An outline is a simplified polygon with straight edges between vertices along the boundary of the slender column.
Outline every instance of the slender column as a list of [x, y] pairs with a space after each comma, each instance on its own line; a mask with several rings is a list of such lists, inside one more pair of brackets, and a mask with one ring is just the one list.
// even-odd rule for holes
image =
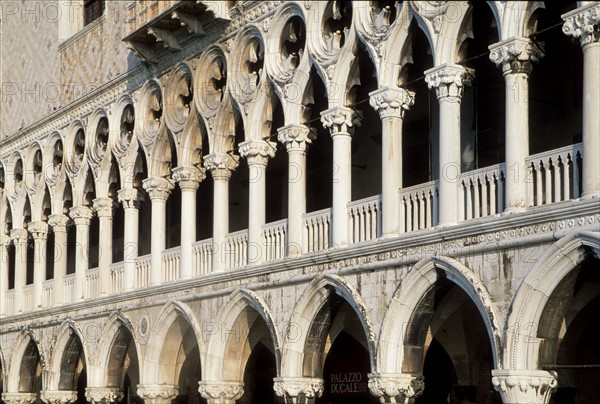
[[411, 404], [415, 402], [416, 397], [420, 396], [424, 389], [424, 382], [422, 376], [407, 374], [368, 374], [369, 380], [368, 384], [370, 392], [375, 396], [380, 398], [382, 403], [394, 403]]
[[86, 272], [89, 268], [89, 232], [90, 222], [93, 215], [92, 209], [86, 206], [79, 206], [70, 208], [70, 216], [74, 221], [76, 228], [76, 248], [77, 252], [75, 266], [75, 300], [79, 300], [83, 299], [84, 285]]
[[177, 397], [179, 389], [178, 386], [172, 385], [138, 385], [137, 393], [139, 397], [143, 399], [146, 404], [169, 404]]
[[308, 147], [314, 139], [314, 135], [309, 128], [303, 125], [295, 124], [291, 124], [278, 129], [278, 140], [285, 145], [288, 153], [288, 202], [287, 255], [291, 257], [300, 255], [303, 250], [303, 216], [306, 212], [306, 152]]
[[99, 220], [99, 274], [100, 288], [99, 292], [100, 296], [109, 294], [110, 280], [110, 268], [112, 264], [112, 247], [113, 212], [116, 207], [116, 205], [112, 198], [96, 198], [93, 202], [94, 209], [97, 213]]
[[314, 404], [317, 398], [321, 397], [324, 391], [324, 380], [319, 378], [299, 377], [281, 377], [279, 378], [274, 378], [274, 389], [277, 396], [284, 398], [286, 404]]
[[0, 252], [1, 256], [0, 267], [0, 317], [6, 316], [6, 292], [8, 291], [9, 281], [9, 257], [8, 250], [11, 240], [9, 239], [3, 239], [0, 243]]
[[26, 229], [11, 229], [11, 237], [15, 246], [15, 267], [14, 288], [15, 292], [14, 297], [14, 302], [15, 312], [19, 312], [23, 311], [23, 290], [26, 285], [27, 265], [27, 243], [28, 233]]
[[173, 183], [169, 180], [165, 178], [149, 178], [143, 181], [143, 187], [148, 193], [151, 200], [152, 210], [152, 224], [151, 247], [151, 272], [149, 278], [150, 285], [157, 285], [161, 283], [162, 261], [162, 252], [165, 248], [166, 244], [166, 239], [165, 235], [166, 229], [166, 204], [170, 193], [174, 187]]
[[205, 179], [205, 169], [193, 167], [178, 167], [173, 170], [173, 179], [178, 183], [181, 190], [181, 210], [182, 214], [181, 233], [180, 279], [190, 279], [193, 275], [193, 245], [196, 240], [196, 203], [197, 191], [201, 181]]
[[204, 161], [205, 168], [210, 171], [214, 182], [213, 224], [213, 272], [220, 272], [225, 269], [226, 247], [226, 236], [229, 231], [229, 181], [233, 172], [239, 165], [239, 157], [234, 155], [223, 153], [216, 153], [205, 156]]
[[54, 294], [54, 303], [58, 305], [63, 303], [63, 290], [64, 278], [67, 272], [67, 230], [66, 228], [69, 221], [68, 217], [64, 215], [51, 215], [48, 219], [48, 224], [53, 227], [54, 239]]
[[403, 168], [402, 131], [404, 113], [414, 104], [414, 93], [404, 89], [387, 87], [370, 93], [370, 104], [379, 114], [382, 121], [382, 232], [384, 236], [397, 235], [404, 227], [399, 216], [400, 206], [400, 200], [399, 191], [402, 187]]
[[582, 198], [600, 197], [600, 160], [597, 155], [600, 148], [600, 90], [600, 74], [597, 69], [600, 64], [600, 15], [600, 5], [597, 1], [579, 8], [562, 16], [565, 21], [563, 28], [564, 33], [580, 39], [583, 52], [583, 104], [582, 140], [584, 157], [582, 163], [583, 176], [582, 181]]
[[88, 402], [92, 404], [106, 404], [118, 402], [122, 400], [124, 396], [123, 392], [118, 389], [114, 388], [104, 387], [87, 387], [85, 392], [85, 396]]
[[352, 199], [351, 185], [352, 183], [352, 173], [351, 156], [352, 136], [355, 127], [360, 125], [361, 120], [358, 114], [352, 109], [345, 107], [335, 107], [321, 112], [321, 120], [324, 126], [330, 130], [333, 141], [333, 208], [332, 221], [333, 226], [332, 239], [334, 246], [343, 246], [347, 244], [348, 240], [348, 214], [347, 205]]
[[243, 383], [228, 381], [200, 381], [198, 390], [203, 397], [208, 400], [208, 404], [235, 404], [238, 399], [243, 395]]
[[143, 194], [134, 188], [129, 189], [122, 189], [118, 191], [118, 201], [123, 204], [124, 214], [124, 252], [123, 259], [124, 267], [123, 286], [125, 290], [129, 290], [133, 288], [135, 283], [136, 260], [138, 256], [139, 242], [138, 238], [139, 232], [139, 211], [140, 205], [144, 198]]
[[250, 140], [240, 144], [239, 149], [240, 157], [247, 158], [249, 169], [249, 212], [248, 235], [248, 263], [257, 263], [265, 261], [264, 253], [266, 249], [262, 241], [262, 228], [265, 223], [266, 195], [266, 168], [268, 163], [268, 159], [275, 157], [276, 147], [276, 143], [262, 140]]
[[46, 276], [46, 268], [47, 262], [46, 251], [48, 228], [48, 224], [44, 222], [34, 222], [29, 224], [28, 229], [32, 236], [34, 241], [34, 277], [33, 282], [34, 284], [33, 307], [38, 308], [42, 306], [42, 285]]
[[460, 108], [464, 87], [471, 84], [471, 75], [464, 67], [457, 65], [444, 64], [425, 71], [425, 79], [430, 89], [435, 89], [440, 106], [439, 155], [439, 225], [443, 227], [456, 224], [458, 220], [458, 178], [461, 172], [461, 154], [460, 143], [461, 139]]
[[548, 404], [552, 393], [557, 388], [557, 377], [555, 372], [550, 372], [538, 370], [520, 370], [502, 369], [500, 370], [492, 370], [492, 382], [495, 388], [501, 395], [504, 404], [519, 404], [523, 403], [534, 404]]
[[506, 212], [523, 211], [527, 205], [527, 180], [528, 170], [525, 161], [529, 154], [529, 131], [528, 82], [532, 69], [532, 62], [536, 62], [543, 56], [543, 52], [528, 38], [514, 37], [490, 46], [490, 59], [502, 69], [505, 79], [506, 93], [505, 97], [506, 107], [505, 125], [506, 129], [505, 141], [506, 157], [505, 191], [506, 195]]
[[35, 393], [2, 393], [2, 402], [6, 404], [32, 404], [36, 402], [37, 396]]
[[65, 390], [44, 390], [40, 392], [40, 397], [43, 402], [47, 404], [66, 404], [75, 403], [77, 400], [77, 391]]

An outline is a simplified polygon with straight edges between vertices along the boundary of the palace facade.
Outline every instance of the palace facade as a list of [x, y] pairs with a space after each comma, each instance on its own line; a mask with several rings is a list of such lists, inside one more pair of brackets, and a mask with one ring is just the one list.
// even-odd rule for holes
[[534, 1], [205, 1], [3, 0], [0, 4], [0, 76], [2, 91], [0, 120], [0, 390], [3, 403], [336, 403], [600, 403], [600, 12], [600, 2]]

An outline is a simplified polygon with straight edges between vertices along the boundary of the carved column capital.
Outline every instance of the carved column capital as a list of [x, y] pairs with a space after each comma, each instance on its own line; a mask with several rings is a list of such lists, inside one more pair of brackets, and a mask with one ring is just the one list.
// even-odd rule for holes
[[263, 140], [249, 140], [239, 144], [239, 150], [240, 156], [247, 159], [249, 165], [260, 165], [266, 167], [269, 159], [275, 157], [276, 147], [276, 143]]
[[495, 388], [502, 396], [503, 402], [508, 403], [520, 403], [547, 404], [551, 394], [557, 387], [557, 376], [555, 372], [551, 372], [538, 370], [521, 370], [501, 369], [499, 370], [492, 370], [492, 382]]
[[15, 228], [10, 231], [10, 236], [13, 241], [14, 245], [25, 245], [27, 244], [28, 232], [26, 229], [19, 228]]
[[89, 226], [93, 213], [92, 209], [86, 206], [78, 206], [70, 208], [69, 213], [70, 217], [74, 220], [76, 226]]
[[565, 34], [579, 39], [582, 47], [589, 44], [600, 42], [600, 3], [594, 2], [574, 10], [561, 16], [564, 22], [562, 29]]
[[35, 403], [37, 398], [35, 393], [2, 393], [1, 397], [3, 402], [7, 404], [28, 404]]
[[173, 174], [172, 175], [174, 181], [177, 182], [181, 190], [185, 190], [196, 191], [201, 183], [206, 177], [205, 168], [189, 167], [177, 167], [172, 170]]
[[113, 211], [117, 206], [112, 198], [97, 198], [93, 200], [93, 208], [97, 213], [98, 217], [113, 217]]
[[303, 403], [307, 404], [314, 403], [317, 398], [322, 396], [324, 389], [324, 380], [319, 378], [299, 377], [281, 377], [274, 379], [274, 389], [277, 395], [285, 398], [286, 403], [296, 404]]
[[179, 387], [175, 385], [153, 385], [149, 384], [147, 385], [138, 385], [137, 393], [139, 397], [143, 399], [147, 402], [151, 401], [164, 400], [168, 402], [171, 400], [175, 399], [179, 392]]
[[437, 99], [446, 99], [452, 102], [460, 102], [464, 92], [464, 88], [471, 85], [472, 81], [473, 72], [462, 66], [449, 64], [444, 64], [425, 71], [425, 80], [431, 90], [435, 88]]
[[421, 395], [424, 389], [424, 384], [423, 377], [419, 375], [405, 374], [368, 374], [369, 380], [368, 384], [370, 392], [375, 396], [381, 398], [382, 402], [389, 403], [399, 403], [406, 404], [413, 403], [415, 398]]
[[28, 230], [31, 234], [35, 241], [36, 240], [45, 240], [47, 239], [48, 229], [49, 225], [45, 222], [40, 221], [36, 222], [33, 222], [28, 225]]
[[107, 404], [116, 402], [120, 402], [124, 396], [123, 392], [118, 389], [114, 388], [104, 387], [87, 387], [85, 392], [85, 396], [88, 401], [92, 404]]
[[154, 177], [145, 179], [142, 183], [143, 187], [147, 192], [151, 200], [160, 200], [166, 202], [171, 192], [174, 188], [174, 184], [170, 179]]
[[520, 37], [513, 37], [489, 46], [490, 52], [489, 59], [502, 69], [504, 75], [520, 73], [530, 74], [533, 66], [531, 62], [538, 62], [544, 55], [544, 51], [528, 38]]
[[239, 166], [239, 157], [237, 156], [226, 153], [215, 153], [204, 156], [204, 167], [211, 172], [213, 179], [223, 181], [229, 181], [233, 172]]
[[242, 397], [244, 391], [243, 388], [243, 383], [227, 381], [200, 381], [198, 390], [203, 397], [208, 400], [209, 404], [234, 404], [236, 400]]
[[315, 136], [309, 128], [304, 125], [296, 124], [290, 124], [278, 129], [278, 141], [285, 145], [288, 152], [293, 151], [298, 151], [305, 152], [308, 146], [315, 138]]
[[324, 127], [329, 129], [332, 137], [341, 135], [344, 136], [352, 136], [355, 127], [360, 126], [362, 121], [362, 115], [359, 111], [346, 107], [334, 107], [321, 112], [321, 121]]
[[77, 401], [77, 391], [65, 390], [43, 390], [40, 394], [41, 400], [47, 404], [66, 404], [73, 403]]
[[66, 228], [69, 223], [70, 219], [68, 216], [60, 214], [61, 215], [50, 215], [48, 218], [48, 223], [51, 227], [52, 225], [53, 230], [55, 233], [60, 232], [66, 232]]
[[123, 205], [124, 209], [139, 209], [140, 205], [144, 200], [144, 196], [138, 189], [134, 188], [127, 189], [122, 189], [117, 192], [118, 201]]
[[409, 110], [414, 104], [415, 98], [415, 93], [401, 88], [386, 87], [369, 93], [370, 99], [370, 104], [379, 114], [381, 119], [390, 117], [403, 119], [405, 111]]

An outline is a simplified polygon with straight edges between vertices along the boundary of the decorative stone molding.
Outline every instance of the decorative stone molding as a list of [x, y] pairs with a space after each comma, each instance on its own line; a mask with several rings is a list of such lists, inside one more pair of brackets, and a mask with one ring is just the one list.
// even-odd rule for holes
[[204, 165], [206, 169], [210, 171], [214, 180], [225, 181], [229, 181], [233, 172], [239, 166], [239, 157], [235, 155], [227, 153], [215, 153], [204, 156]]
[[275, 378], [273, 387], [277, 395], [285, 398], [285, 402], [289, 404], [298, 404], [302, 403], [309, 404], [315, 402], [316, 398], [321, 397], [324, 391], [324, 380], [319, 378], [299, 377], [281, 377], [279, 378]]
[[69, 213], [70, 217], [74, 221], [76, 226], [84, 225], [85, 226], [89, 226], [93, 213], [92, 209], [86, 206], [78, 206], [70, 208]]
[[149, 402], [169, 402], [174, 399], [175, 399], [179, 392], [179, 387], [175, 385], [161, 385], [155, 384], [152, 385], [138, 385], [137, 394], [148, 403]]
[[194, 191], [198, 189], [200, 183], [205, 179], [206, 175], [205, 173], [206, 169], [202, 167], [199, 168], [195, 167], [177, 167], [172, 170], [172, 177], [174, 181], [178, 183], [181, 190], [190, 190]]
[[413, 403], [415, 398], [421, 395], [424, 389], [424, 381], [422, 376], [409, 374], [368, 374], [369, 380], [368, 384], [370, 392], [376, 397], [380, 397], [382, 403], [397, 403], [408, 404]]
[[34, 239], [36, 240], [47, 239], [48, 229], [48, 224], [45, 222], [40, 221], [38, 222], [33, 222], [28, 225], [28, 230], [31, 234]]
[[276, 147], [276, 143], [263, 140], [249, 140], [239, 144], [239, 150], [240, 156], [247, 159], [249, 165], [261, 165], [267, 167], [268, 159], [275, 157]]
[[117, 192], [118, 201], [123, 205], [124, 209], [139, 209], [141, 204], [145, 199], [143, 194], [137, 189], [133, 188], [127, 189], [122, 189]]
[[123, 399], [124, 395], [123, 392], [115, 388], [103, 387], [87, 387], [85, 392], [85, 396], [88, 401], [93, 404], [106, 404], [110, 403], [119, 402]]
[[186, 63], [182, 63], [171, 72], [169, 80], [167, 81], [164, 93], [164, 112], [165, 122], [170, 130], [177, 136], [185, 129], [191, 115], [195, 113], [195, 107], [193, 99], [193, 76], [190, 68]]
[[66, 404], [73, 403], [77, 401], [77, 391], [65, 390], [43, 390], [40, 394], [42, 401], [48, 404]]
[[145, 179], [142, 183], [143, 187], [147, 192], [151, 200], [161, 200], [166, 202], [171, 192], [174, 188], [174, 184], [171, 180], [164, 178], [153, 177]]
[[340, 135], [352, 136], [355, 127], [360, 125], [362, 121], [362, 115], [357, 111], [347, 107], [334, 107], [321, 112], [321, 120], [324, 127], [330, 129], [332, 137]]
[[444, 64], [425, 71], [425, 80], [429, 88], [436, 90], [436, 94], [438, 99], [444, 98], [452, 102], [460, 102], [464, 91], [465, 86], [470, 86], [472, 82], [472, 75], [471, 71], [464, 67], [458, 65]]
[[35, 393], [2, 393], [2, 401], [7, 404], [28, 404], [35, 403], [37, 398]]
[[295, 150], [305, 152], [308, 146], [315, 138], [315, 136], [309, 128], [304, 125], [296, 124], [290, 124], [278, 129], [278, 140], [285, 145], [288, 152]]
[[523, 370], [501, 369], [499, 370], [492, 370], [492, 382], [495, 388], [501, 395], [504, 403], [509, 404], [525, 403], [538, 404], [547, 404], [551, 394], [557, 388], [557, 373], [538, 370]]
[[69, 223], [70, 219], [68, 216], [64, 215], [60, 214], [62, 215], [50, 215], [48, 218], [48, 224], [52, 227], [54, 232], [66, 232], [66, 228]]
[[489, 46], [490, 52], [489, 59], [502, 69], [504, 75], [520, 73], [530, 74], [533, 66], [531, 62], [537, 62], [545, 55], [541, 48], [528, 38], [518, 37], [514, 37]]
[[370, 104], [379, 114], [381, 119], [392, 117], [403, 119], [405, 111], [409, 110], [414, 105], [415, 99], [415, 93], [401, 88], [393, 88], [387, 87], [369, 93], [370, 99]]
[[451, 3], [446, 1], [411, 1], [410, 3], [420, 16], [424, 17], [429, 25], [432, 27], [435, 34], [439, 34], [443, 24], [445, 16]]
[[243, 383], [230, 381], [200, 381], [198, 390], [202, 396], [208, 400], [209, 404], [235, 404], [235, 401], [242, 397], [244, 391], [243, 388]]
[[25, 245], [27, 242], [28, 235], [28, 231], [25, 229], [19, 228], [15, 228], [10, 231], [10, 236], [14, 243], [16, 245], [20, 244], [21, 245]]
[[93, 208], [97, 213], [98, 217], [112, 217], [113, 211], [117, 206], [112, 198], [97, 198], [93, 200]]
[[562, 29], [564, 33], [580, 40], [581, 46], [583, 46], [600, 41], [600, 3], [594, 2], [582, 7], [581, 7], [561, 16], [565, 22], [563, 25]]

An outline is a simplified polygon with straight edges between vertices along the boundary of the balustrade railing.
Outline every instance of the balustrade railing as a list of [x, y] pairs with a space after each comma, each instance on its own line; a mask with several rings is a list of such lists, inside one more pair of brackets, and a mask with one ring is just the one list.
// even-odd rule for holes
[[45, 280], [42, 284], [42, 292], [41, 303], [43, 308], [50, 307], [54, 304], [54, 279]]
[[15, 311], [15, 290], [13, 289], [11, 290], [7, 290], [5, 293], [5, 306], [2, 311], [4, 313], [8, 315], [13, 314]]
[[287, 219], [283, 219], [275, 222], [269, 223], [263, 226], [262, 232], [263, 238], [262, 254], [264, 254], [262, 261], [268, 262], [280, 259], [286, 257], [287, 233]]
[[151, 268], [151, 254], [146, 254], [148, 255], [141, 256], [136, 259], [134, 285], [135, 288], [141, 288], [149, 286], [149, 280]]
[[85, 289], [84, 296], [87, 298], [93, 298], [97, 297], [100, 293], [100, 277], [99, 268], [95, 268], [86, 270], [85, 279]]
[[248, 230], [243, 230], [228, 234], [226, 238], [224, 255], [220, 255], [220, 257], [225, 257], [227, 269], [242, 267], [247, 264], [248, 233]]
[[498, 214], [503, 212], [505, 196], [504, 188], [505, 164], [498, 164], [496, 165], [487, 167], [467, 172], [460, 175], [458, 183], [459, 189], [459, 220], [466, 220]]
[[193, 244], [194, 264], [194, 276], [198, 276], [208, 274], [212, 271], [212, 262], [213, 242], [212, 238], [204, 240], [198, 241]]
[[162, 251], [162, 282], [171, 282], [175, 281], [179, 279], [180, 269], [180, 260], [181, 248], [182, 247], [178, 246]]
[[406, 188], [400, 190], [400, 232], [409, 232], [433, 227], [437, 224], [438, 218], [438, 190], [435, 180], [430, 182]]
[[322, 210], [309, 213], [304, 215], [303, 219], [304, 223], [304, 241], [303, 252], [313, 252], [327, 249], [330, 247], [331, 233], [332, 208], [328, 208]]
[[381, 199], [380, 195], [374, 196], [355, 201], [348, 204], [348, 225], [349, 239], [350, 243], [356, 243], [375, 239], [379, 237], [381, 232]]
[[23, 289], [22, 300], [23, 308], [22, 308], [24, 312], [29, 312], [33, 310], [34, 308], [34, 286], [35, 285], [31, 284], [30, 285], [26, 285]]
[[66, 303], [73, 303], [75, 300], [75, 273], [66, 275], [63, 279], [64, 284], [63, 289], [63, 301]]
[[122, 291], [124, 287], [124, 262], [119, 262], [117, 263], [113, 263], [110, 268], [111, 285], [110, 294], [118, 293]]

